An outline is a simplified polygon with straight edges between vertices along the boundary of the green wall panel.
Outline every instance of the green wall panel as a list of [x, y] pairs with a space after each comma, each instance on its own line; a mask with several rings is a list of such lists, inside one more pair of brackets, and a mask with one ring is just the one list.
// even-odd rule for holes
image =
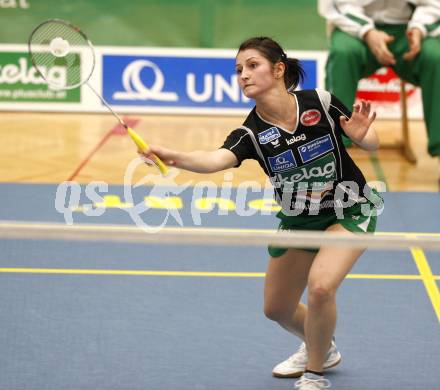
[[25, 43], [32, 29], [42, 21], [49, 18], [59, 18], [68, 20], [82, 28], [96, 45], [180, 47], [201, 47], [234, 48], [247, 37], [258, 35], [268, 35], [280, 41], [287, 49], [304, 50], [326, 50], [325, 22], [317, 13], [316, 0], [161, 0], [5, 0], [0, 0], [0, 43]]

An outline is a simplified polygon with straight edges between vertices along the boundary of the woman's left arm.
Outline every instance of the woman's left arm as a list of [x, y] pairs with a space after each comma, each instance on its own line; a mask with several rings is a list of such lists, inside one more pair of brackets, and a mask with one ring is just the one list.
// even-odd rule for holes
[[375, 151], [379, 148], [380, 142], [377, 133], [374, 128], [370, 127], [367, 133], [362, 140], [363, 141], [354, 141], [358, 146], [365, 150], [371, 151]]
[[371, 110], [371, 103], [362, 100], [361, 103], [353, 105], [353, 111], [351, 117], [340, 116], [340, 124], [346, 135], [356, 144], [360, 147], [366, 150], [377, 150], [379, 146], [379, 140], [376, 132], [371, 126], [376, 117], [376, 112], [373, 112], [370, 116]]

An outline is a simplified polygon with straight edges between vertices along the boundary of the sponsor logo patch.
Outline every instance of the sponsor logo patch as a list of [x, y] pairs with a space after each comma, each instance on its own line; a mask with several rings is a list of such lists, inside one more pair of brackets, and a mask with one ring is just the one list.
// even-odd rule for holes
[[301, 124], [305, 126], [311, 126], [315, 125], [319, 122], [321, 118], [321, 114], [319, 110], [315, 109], [311, 109], [302, 113], [300, 119]]
[[260, 144], [266, 144], [275, 140], [279, 138], [281, 135], [277, 127], [272, 127], [260, 133], [258, 133], [258, 139]]
[[305, 163], [330, 151], [334, 149], [334, 147], [330, 135], [325, 135], [327, 136], [321, 137], [303, 145], [298, 148], [302, 161]]
[[288, 150], [276, 156], [272, 157], [268, 157], [268, 160], [271, 168], [274, 173], [280, 172], [288, 170], [297, 166], [297, 164], [292, 151]]

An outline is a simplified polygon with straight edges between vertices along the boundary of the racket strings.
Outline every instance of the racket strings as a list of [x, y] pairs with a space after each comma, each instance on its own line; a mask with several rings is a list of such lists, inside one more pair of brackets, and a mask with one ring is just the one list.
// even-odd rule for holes
[[[72, 89], [81, 85], [89, 79], [94, 69], [94, 55], [93, 48], [85, 35], [76, 28], [62, 21], [52, 20], [38, 26], [32, 34], [29, 40], [29, 49], [33, 64], [44, 79], [52, 88], [59, 89]], [[60, 49], [64, 49], [60, 56], [54, 53], [54, 43], [57, 43]]]

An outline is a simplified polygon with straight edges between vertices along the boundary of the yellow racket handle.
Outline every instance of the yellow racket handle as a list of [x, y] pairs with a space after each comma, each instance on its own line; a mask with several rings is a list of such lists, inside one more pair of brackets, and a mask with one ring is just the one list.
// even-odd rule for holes
[[[142, 152], [146, 152], [150, 149], [149, 148], [148, 144], [131, 128], [127, 127], [127, 131], [129, 135], [137, 146]], [[166, 176], [167, 175], [169, 170], [168, 168], [162, 161], [159, 157], [154, 154], [151, 155], [152, 159], [162, 174], [162, 175]]]

